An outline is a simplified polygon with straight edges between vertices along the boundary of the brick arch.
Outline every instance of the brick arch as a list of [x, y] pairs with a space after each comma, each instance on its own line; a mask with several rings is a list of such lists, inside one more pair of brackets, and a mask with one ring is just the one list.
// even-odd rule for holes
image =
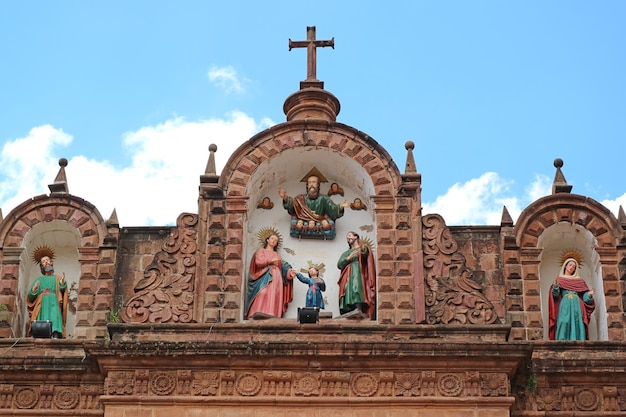
[[19, 290], [20, 262], [24, 239], [32, 228], [43, 223], [55, 221], [64, 221], [77, 230], [79, 235], [78, 258], [80, 269], [78, 296], [76, 307], [76, 326], [74, 330], [76, 338], [95, 337], [96, 333], [104, 333], [106, 329], [106, 314], [112, 304], [114, 291], [113, 287], [115, 248], [109, 247], [103, 250], [103, 244], [109, 233], [106, 223], [95, 206], [79, 197], [65, 194], [49, 196], [42, 195], [26, 201], [11, 211], [0, 225], [0, 261], [2, 265], [2, 276], [0, 276], [0, 285], [7, 297], [7, 304], [16, 305]]
[[44, 195], [25, 202], [13, 210], [4, 220], [0, 226], [0, 247], [18, 247], [29, 230], [38, 223], [59, 220], [66, 221], [71, 225], [79, 230], [80, 234], [82, 247], [98, 247], [106, 235], [107, 229], [104, 220], [94, 205], [80, 198], [70, 195], [65, 195], [61, 197], [48, 197]]
[[257, 134], [235, 151], [225, 166], [219, 181], [220, 185], [227, 197], [241, 197], [246, 195], [246, 185], [258, 166], [281, 152], [300, 147], [308, 147], [312, 149], [327, 148], [353, 159], [359, 163], [370, 177], [377, 196], [393, 196], [401, 183], [401, 175], [395, 163], [385, 149], [373, 139], [364, 133], [348, 126], [338, 123], [315, 120], [288, 122], [275, 126]]
[[549, 227], [565, 222], [578, 225], [591, 233], [597, 243], [595, 249], [602, 267], [602, 281], [606, 305], [609, 340], [625, 340], [625, 330], [621, 320], [624, 309], [622, 300], [623, 292], [620, 285], [620, 262], [626, 255], [623, 245], [626, 237], [621, 225], [614, 215], [605, 207], [593, 199], [584, 196], [572, 194], [554, 194], [540, 199], [529, 206], [521, 213], [513, 230], [514, 241], [507, 243], [503, 253], [505, 278], [507, 291], [506, 298], [506, 307], [512, 327], [510, 340], [541, 340], [543, 336], [543, 326], [548, 325], [542, 321], [540, 269], [543, 248], [538, 246], [540, 237]]
[[573, 194], [554, 194], [540, 199], [525, 209], [520, 215], [514, 229], [517, 245], [522, 248], [536, 247], [539, 236], [550, 226], [560, 222], [567, 222], [578, 224], [590, 231], [597, 240], [599, 247], [615, 247], [623, 238], [624, 233], [620, 224], [616, 218], [607, 208], [591, 198]]

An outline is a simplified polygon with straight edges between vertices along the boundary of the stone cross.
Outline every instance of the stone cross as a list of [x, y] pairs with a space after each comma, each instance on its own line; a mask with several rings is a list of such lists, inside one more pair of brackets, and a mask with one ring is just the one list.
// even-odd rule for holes
[[293, 41], [289, 38], [289, 52], [293, 48], [307, 48], [307, 81], [316, 81], [316, 47], [326, 47], [331, 46], [334, 50], [334, 37], [330, 40], [316, 40], [316, 26], [307, 26], [307, 41]]

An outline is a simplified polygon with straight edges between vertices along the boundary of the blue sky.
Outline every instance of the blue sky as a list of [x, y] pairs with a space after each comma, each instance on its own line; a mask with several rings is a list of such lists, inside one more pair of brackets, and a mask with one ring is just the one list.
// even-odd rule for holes
[[317, 39], [335, 39], [335, 48], [318, 49], [317, 76], [342, 103], [338, 121], [367, 133], [387, 149], [402, 171], [405, 163], [405, 141], [414, 141], [417, 170], [421, 173], [424, 213], [441, 213], [449, 224], [498, 224], [504, 204], [515, 219], [530, 202], [551, 192], [555, 157], [564, 159], [563, 173], [575, 192], [603, 202], [616, 216], [620, 205], [626, 206], [626, 167], [623, 149], [626, 132], [626, 1], [364, 1], [268, 2], [232, 0], [228, 2], [188, 1], [6, 1], [0, 2], [0, 205], [4, 216], [29, 197], [46, 193], [58, 170], [58, 158], [66, 157], [70, 192], [95, 204], [106, 219], [115, 207], [121, 226], [173, 224], [180, 211], [196, 212], [199, 177], [205, 170], [209, 143], [218, 144], [217, 163], [219, 171], [235, 148], [259, 131], [286, 120], [281, 106], [306, 77], [306, 50], [288, 50], [288, 39], [305, 40], [307, 26], [317, 26]]

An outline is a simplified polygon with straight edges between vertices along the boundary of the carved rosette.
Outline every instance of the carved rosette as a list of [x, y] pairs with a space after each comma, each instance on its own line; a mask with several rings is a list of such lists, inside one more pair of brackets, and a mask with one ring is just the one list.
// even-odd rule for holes
[[357, 396], [362, 397], [370, 397], [375, 395], [378, 389], [379, 382], [377, 376], [371, 373], [358, 373], [352, 377], [352, 383], [351, 385], [353, 393]]
[[559, 411], [561, 408], [561, 393], [560, 389], [554, 388], [546, 388], [540, 390], [537, 395], [537, 409], [540, 411]]
[[319, 396], [320, 388], [320, 375], [309, 372], [304, 373], [296, 373], [295, 379], [294, 390], [295, 395], [300, 396]]
[[130, 371], [117, 372], [110, 372], [106, 379], [106, 394], [111, 395], [130, 395], [134, 393], [135, 377], [135, 373]]
[[482, 287], [472, 279], [472, 272], [465, 264], [465, 257], [458, 251], [458, 246], [442, 217], [436, 214], [430, 214], [422, 218], [423, 226], [422, 244], [424, 253], [426, 321], [430, 324], [492, 324], [498, 319], [493, 305], [482, 293]]
[[395, 387], [395, 391], [397, 396], [419, 396], [421, 389], [421, 375], [417, 373], [401, 373], [396, 376]]
[[574, 402], [578, 410], [585, 411], [593, 411], [597, 410], [600, 404], [600, 396], [597, 390], [588, 388], [584, 388], [577, 391], [574, 397]]
[[214, 396], [218, 393], [219, 381], [219, 376], [217, 372], [198, 372], [194, 374], [193, 379], [191, 386], [191, 395], [210, 396]]
[[193, 319], [194, 285], [197, 243], [196, 242], [198, 215], [184, 213], [177, 219], [177, 225], [163, 245], [162, 250], [154, 256], [152, 263], [145, 269], [143, 278], [136, 283], [134, 289], [135, 293], [129, 300], [126, 306], [122, 311], [122, 318], [124, 322], [140, 323], [164, 323], [175, 322], [190, 323]]
[[505, 375], [501, 374], [494, 374], [489, 373], [481, 375], [481, 392], [483, 396], [493, 396], [495, 397], [508, 395], [508, 379]]
[[74, 409], [78, 407], [80, 400], [80, 393], [77, 388], [73, 387], [61, 387], [54, 393], [53, 402], [56, 408], [65, 410]]
[[40, 391], [33, 387], [20, 387], [15, 390], [14, 397], [14, 404], [16, 408], [21, 409], [30, 409], [34, 408], [39, 403], [40, 397]]
[[445, 397], [458, 397], [463, 391], [464, 384], [462, 379], [458, 375], [452, 374], [444, 374], [438, 378], [437, 385], [438, 390], [440, 394]]
[[173, 393], [177, 386], [177, 379], [175, 375], [170, 372], [156, 372], [151, 375], [149, 384], [150, 388], [150, 392], [156, 395], [160, 396], [164, 396], [169, 395]]
[[244, 373], [239, 375], [236, 381], [235, 387], [240, 396], [255, 396], [260, 392], [262, 384], [261, 379], [256, 375], [252, 373]]

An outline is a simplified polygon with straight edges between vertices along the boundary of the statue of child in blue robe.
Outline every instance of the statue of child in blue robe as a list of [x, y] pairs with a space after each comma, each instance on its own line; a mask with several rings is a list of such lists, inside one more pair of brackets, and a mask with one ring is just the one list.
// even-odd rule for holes
[[322, 292], [326, 290], [326, 285], [323, 279], [319, 275], [319, 270], [313, 266], [308, 269], [308, 277], [305, 277], [302, 273], [297, 273], [296, 276], [300, 282], [307, 284], [309, 288], [306, 295], [306, 307], [316, 307], [321, 309], [325, 308]]

